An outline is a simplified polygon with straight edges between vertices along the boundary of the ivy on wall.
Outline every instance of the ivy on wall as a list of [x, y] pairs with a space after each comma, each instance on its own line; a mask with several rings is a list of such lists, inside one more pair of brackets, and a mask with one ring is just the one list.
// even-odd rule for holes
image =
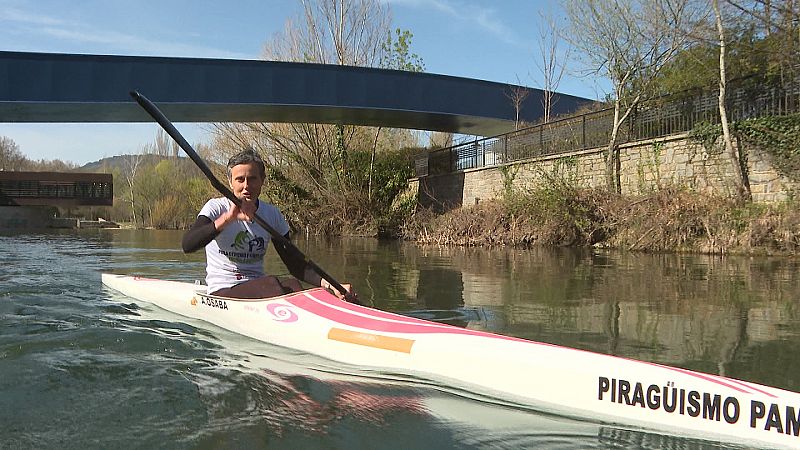
[[711, 154], [715, 152], [715, 145], [718, 139], [722, 134], [722, 128], [720, 124], [701, 122], [695, 125], [689, 133], [689, 139], [701, 144], [707, 153]]
[[[772, 157], [776, 170], [794, 182], [800, 182], [800, 113], [787, 115], [763, 117], [738, 121], [731, 124], [731, 133], [740, 141], [761, 148]], [[715, 147], [715, 143], [722, 133], [721, 124], [699, 123], [689, 134], [690, 139], [700, 143], [710, 154]]]

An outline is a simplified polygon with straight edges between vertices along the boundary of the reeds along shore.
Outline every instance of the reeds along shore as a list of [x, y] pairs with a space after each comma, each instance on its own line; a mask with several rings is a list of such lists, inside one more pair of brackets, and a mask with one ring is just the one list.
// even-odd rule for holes
[[506, 198], [453, 210], [438, 216], [427, 210], [417, 211], [400, 229], [401, 238], [427, 244], [473, 246], [504, 246], [525, 247], [535, 245], [566, 246], [596, 246], [648, 252], [689, 252], [719, 254], [771, 255], [796, 255], [800, 246], [800, 210], [796, 201], [768, 204], [741, 203], [729, 198], [711, 197], [682, 189], [667, 189], [637, 197], [624, 197], [599, 190], [557, 189], [544, 189], [511, 195]]

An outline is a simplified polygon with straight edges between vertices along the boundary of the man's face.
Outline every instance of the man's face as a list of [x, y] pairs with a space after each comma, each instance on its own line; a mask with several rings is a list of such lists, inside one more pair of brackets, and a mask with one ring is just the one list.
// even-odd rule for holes
[[231, 168], [231, 176], [230, 183], [233, 193], [237, 198], [255, 201], [260, 194], [264, 182], [259, 169], [255, 163], [238, 164]]

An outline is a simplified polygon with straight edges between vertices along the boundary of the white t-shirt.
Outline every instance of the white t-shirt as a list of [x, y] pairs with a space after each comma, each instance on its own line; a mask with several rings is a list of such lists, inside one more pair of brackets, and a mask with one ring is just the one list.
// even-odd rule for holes
[[[205, 248], [207, 262], [206, 275], [207, 292], [211, 293], [264, 275], [264, 266], [263, 262], [270, 239], [270, 234], [255, 222], [238, 221], [229, 223]], [[259, 201], [256, 213], [281, 235], [288, 234], [290, 227], [276, 206]], [[213, 221], [232, 208], [232, 204], [226, 197], [210, 199], [197, 214], [207, 217]]]

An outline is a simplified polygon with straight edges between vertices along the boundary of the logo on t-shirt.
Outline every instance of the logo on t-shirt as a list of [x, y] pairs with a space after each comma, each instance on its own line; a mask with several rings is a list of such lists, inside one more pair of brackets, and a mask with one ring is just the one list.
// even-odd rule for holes
[[220, 249], [218, 252], [228, 257], [231, 261], [241, 263], [253, 263], [258, 261], [262, 258], [265, 251], [265, 247], [266, 243], [264, 237], [256, 236], [245, 230], [237, 233], [230, 247], [238, 251], [227, 251]]
[[231, 247], [241, 250], [247, 249], [248, 252], [256, 252], [263, 251], [265, 247], [265, 241], [263, 237], [258, 237], [251, 234], [247, 231], [240, 231], [235, 237]]
[[234, 241], [231, 245], [231, 247], [242, 250], [245, 248], [245, 243], [250, 239], [251, 235], [246, 231], [241, 231], [235, 236]]

